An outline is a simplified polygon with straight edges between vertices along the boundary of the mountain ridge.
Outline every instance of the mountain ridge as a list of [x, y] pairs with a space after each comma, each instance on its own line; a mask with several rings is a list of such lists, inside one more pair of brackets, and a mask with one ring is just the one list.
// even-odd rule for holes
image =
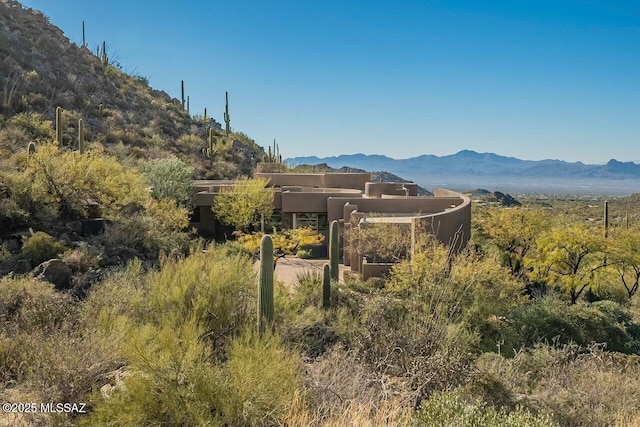
[[334, 156], [322, 158], [311, 156], [289, 158], [285, 161], [291, 165], [324, 163], [336, 169], [345, 166], [369, 170], [385, 170], [399, 175], [442, 176], [453, 174], [464, 176], [497, 176], [527, 178], [543, 177], [548, 178], [578, 178], [587, 179], [591, 178], [620, 180], [640, 178], [640, 165], [633, 162], [623, 162], [613, 159], [602, 165], [577, 162], [569, 162], [557, 159], [527, 160], [490, 153], [481, 153], [471, 150], [462, 150], [454, 154], [442, 156], [428, 154], [402, 159], [396, 159], [380, 154], [369, 155], [360, 153]]

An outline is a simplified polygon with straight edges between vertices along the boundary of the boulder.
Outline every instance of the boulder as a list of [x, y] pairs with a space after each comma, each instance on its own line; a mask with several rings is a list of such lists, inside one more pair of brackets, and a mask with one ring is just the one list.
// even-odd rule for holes
[[59, 290], [67, 290], [71, 285], [72, 270], [66, 263], [59, 259], [51, 259], [40, 264], [32, 271], [32, 275], [38, 279], [47, 281], [51, 283]]

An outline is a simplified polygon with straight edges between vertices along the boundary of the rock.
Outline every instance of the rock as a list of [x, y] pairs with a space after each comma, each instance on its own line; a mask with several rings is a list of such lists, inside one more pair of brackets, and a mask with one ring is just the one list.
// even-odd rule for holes
[[0, 277], [5, 275], [9, 275], [9, 277], [14, 277], [17, 275], [22, 275], [30, 272], [32, 268], [28, 260], [24, 259], [19, 255], [15, 255], [0, 263]]
[[32, 275], [38, 279], [47, 281], [51, 283], [59, 290], [65, 290], [70, 287], [71, 283], [72, 270], [68, 265], [59, 259], [51, 259], [40, 264], [32, 271]]
[[16, 260], [12, 267], [12, 271], [16, 274], [24, 274], [28, 273], [31, 269], [31, 265], [28, 260], [24, 259], [19, 259], [17, 260]]

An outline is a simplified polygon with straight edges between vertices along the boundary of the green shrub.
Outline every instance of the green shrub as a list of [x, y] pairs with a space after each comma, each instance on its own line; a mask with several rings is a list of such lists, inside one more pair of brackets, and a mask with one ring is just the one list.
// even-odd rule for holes
[[139, 260], [130, 263], [128, 269], [99, 285], [90, 293], [85, 310], [91, 324], [98, 324], [98, 329], [119, 334], [118, 328], [122, 318], [130, 325], [172, 325], [179, 328], [187, 319], [194, 319], [212, 345], [216, 357], [224, 357], [226, 344], [229, 338], [239, 334], [248, 325], [255, 325], [255, 317], [257, 290], [251, 260], [240, 256], [229, 257], [222, 246], [211, 245], [204, 252], [199, 248], [186, 258], [176, 257], [167, 257], [162, 260], [160, 271], [144, 274]]
[[302, 387], [302, 366], [299, 356], [285, 348], [280, 339], [275, 335], [267, 333], [258, 338], [252, 329], [232, 341], [229, 351], [229, 359], [227, 363], [228, 378], [225, 388], [224, 398], [221, 402], [221, 411], [227, 425], [261, 426], [266, 425], [280, 425]]
[[94, 409], [89, 417], [82, 420], [85, 425], [117, 426], [152, 425], [175, 426], [209, 426], [222, 425], [218, 416], [219, 399], [224, 396], [220, 390], [223, 379], [220, 369], [210, 363], [210, 346], [206, 345], [200, 338], [203, 332], [194, 322], [186, 320], [179, 326], [168, 324], [157, 326], [149, 325], [131, 329], [125, 351], [129, 363], [123, 385], [114, 384], [111, 394], [107, 397], [96, 391], [91, 399]]
[[302, 259], [309, 259], [316, 258], [311, 250], [304, 249], [301, 249], [296, 252], [296, 257]]
[[[118, 218], [128, 214], [126, 207], [136, 203], [143, 204], [149, 197], [144, 187], [142, 176], [135, 170], [123, 167], [116, 159], [95, 148], [82, 155], [59, 147], [53, 144], [46, 144], [39, 147], [26, 164], [24, 171], [20, 173], [19, 179], [26, 184], [25, 192], [30, 200], [35, 200], [38, 204], [33, 207], [40, 208], [42, 204], [53, 214], [53, 218], [60, 217], [69, 219], [86, 217], [91, 206], [97, 203], [104, 217]], [[33, 210], [28, 211], [33, 214]]]
[[191, 207], [192, 201], [192, 179], [194, 168], [175, 157], [151, 160], [143, 164], [142, 171], [146, 178], [148, 185], [150, 186], [152, 195], [157, 199], [171, 199], [177, 202], [179, 206]]
[[606, 301], [590, 304], [574, 304], [570, 305], [553, 297], [545, 297], [514, 308], [508, 317], [508, 321], [502, 325], [501, 334], [504, 344], [504, 349], [509, 352], [541, 342], [552, 343], [559, 345], [567, 344], [572, 342], [583, 346], [592, 343], [605, 343], [608, 350], [629, 353], [640, 353], [640, 327], [631, 320], [631, 316], [627, 309], [612, 301]]
[[490, 406], [486, 408], [480, 400], [465, 401], [458, 390], [436, 392], [427, 400], [423, 401], [419, 410], [416, 414], [416, 420], [419, 426], [448, 426], [471, 427], [547, 427], [556, 425], [549, 414], [534, 414], [524, 409], [518, 408], [512, 411], [501, 410]]
[[28, 238], [27, 238], [22, 247], [22, 254], [28, 259], [32, 266], [35, 266], [43, 262], [56, 257], [67, 249], [63, 244], [57, 241], [51, 236], [46, 233], [38, 231]]

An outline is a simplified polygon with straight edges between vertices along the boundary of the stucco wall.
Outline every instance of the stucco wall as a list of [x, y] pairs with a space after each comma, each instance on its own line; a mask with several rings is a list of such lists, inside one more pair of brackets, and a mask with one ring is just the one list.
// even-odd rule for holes
[[254, 176], [268, 179], [271, 186], [279, 187], [288, 186], [301, 186], [323, 188], [335, 188], [356, 189], [364, 191], [366, 182], [371, 180], [371, 173], [262, 173], [256, 172]]
[[442, 211], [447, 208], [461, 204], [463, 201], [460, 196], [457, 197], [449, 197], [439, 198], [431, 197], [387, 198], [364, 198], [342, 197], [330, 197], [327, 201], [327, 211], [329, 221], [333, 220], [342, 219], [344, 204], [348, 203], [356, 205], [359, 212], [399, 213], [428, 214], [437, 213]]

